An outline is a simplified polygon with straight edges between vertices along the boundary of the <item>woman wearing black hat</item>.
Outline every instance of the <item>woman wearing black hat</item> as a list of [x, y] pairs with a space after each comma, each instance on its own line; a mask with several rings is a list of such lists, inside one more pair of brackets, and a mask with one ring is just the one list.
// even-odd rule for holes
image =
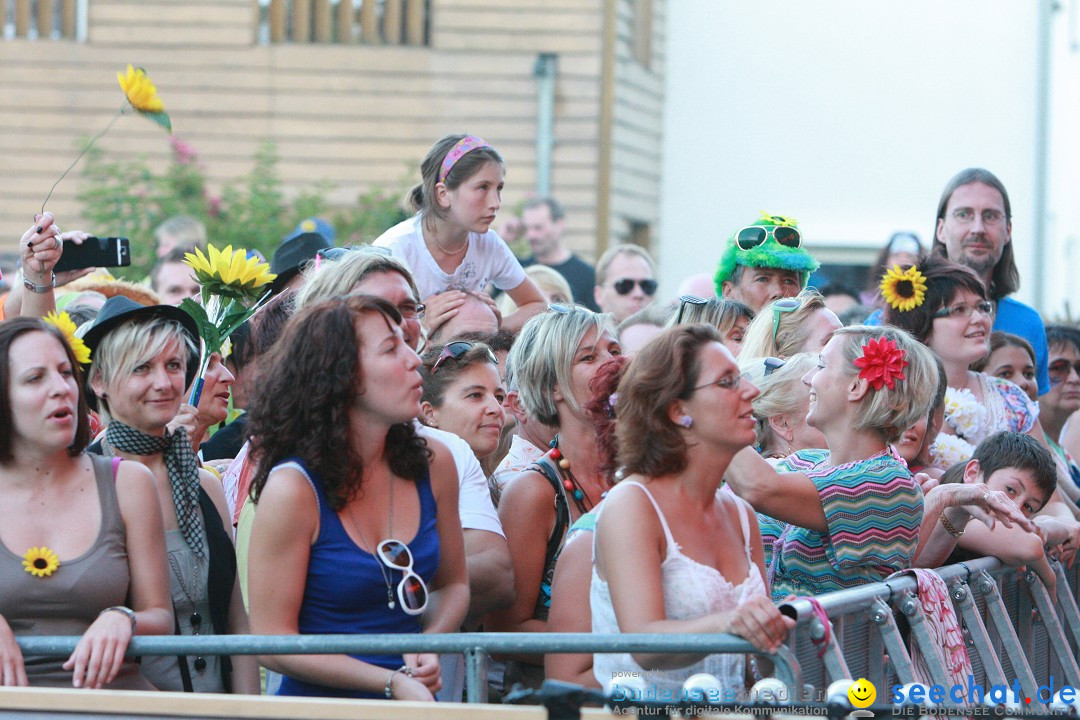
[[[132, 635], [167, 634], [172, 628], [160, 510], [147, 469], [134, 462], [115, 463], [83, 452], [89, 437], [88, 416], [75, 355], [60, 330], [37, 319], [17, 318], [0, 324], [0, 439], [0, 685], [17, 685], [152, 690], [135, 663], [123, 661]], [[70, 658], [24, 656], [15, 642], [16, 635], [82, 635]]]
[[[247, 633], [247, 620], [236, 581], [235, 562], [223, 489], [210, 473], [200, 470], [186, 429], [169, 429], [198, 367], [196, 324], [188, 314], [172, 306], [141, 306], [122, 296], [107, 301], [84, 339], [93, 352], [87, 383], [93, 392], [89, 399], [109, 425], [99, 447], [102, 453], [140, 462], [153, 472], [163, 515], [177, 633], [185, 635]], [[257, 669], [252, 657], [200, 656], [143, 658], [143, 672], [159, 689], [210, 692], [259, 692]]]

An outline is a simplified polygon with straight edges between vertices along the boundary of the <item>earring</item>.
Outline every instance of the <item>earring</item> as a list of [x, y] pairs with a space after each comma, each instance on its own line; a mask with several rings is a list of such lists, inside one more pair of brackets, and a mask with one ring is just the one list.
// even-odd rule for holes
[[682, 427], [688, 429], [693, 426], [693, 418], [688, 415], [683, 415], [677, 420], [677, 424]]

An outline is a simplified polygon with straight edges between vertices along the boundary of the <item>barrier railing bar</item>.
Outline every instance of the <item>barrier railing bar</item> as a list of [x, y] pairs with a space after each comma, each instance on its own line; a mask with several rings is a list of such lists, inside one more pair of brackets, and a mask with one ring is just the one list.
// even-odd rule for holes
[[894, 618], [892, 608], [881, 598], [876, 598], [873, 603], [870, 615], [871, 621], [877, 626], [885, 647], [899, 679], [902, 684], [916, 682], [913, 665]]
[[1074, 648], [1080, 649], [1080, 612], [1063, 567], [1059, 562], [1052, 562], [1057, 581], [1057, 600], [1065, 621], [1068, 626], [1073, 640]]
[[1029, 570], [1025, 575], [1025, 579], [1030, 588], [1032, 598], [1040, 614], [1052, 648], [1056, 656], [1062, 671], [1070, 684], [1074, 687], [1080, 686], [1080, 668], [1070, 650], [1063, 626], [1056, 612], [1048, 590], [1035, 573]]
[[967, 628], [975, 649], [980, 659], [989, 684], [1008, 685], [1004, 670], [993, 648], [990, 637], [974, 599], [971, 589], [965, 581], [956, 580], [950, 593], [955, 606], [959, 608], [961, 617]]
[[477, 647], [465, 652], [466, 680], [466, 701], [470, 703], [488, 703], [488, 685], [487, 681], [488, 661], [488, 655], [483, 648]]
[[[950, 676], [941, 652], [942, 650], [931, 636], [922, 607], [916, 596], [907, 592], [898, 600], [897, 607], [904, 615], [909, 623], [914, 640], [921, 654], [931, 678], [946, 678]], [[957, 707], [961, 705], [953, 699], [951, 694], [946, 694], [944, 703], [945, 707]]]
[[981, 571], [975, 577], [972, 588], [985, 598], [987, 614], [992, 623], [1005, 652], [1024, 692], [1029, 697], [1034, 697], [1037, 690], [1037, 684], [1023, 649], [1011, 623], [996, 582], [987, 572]]

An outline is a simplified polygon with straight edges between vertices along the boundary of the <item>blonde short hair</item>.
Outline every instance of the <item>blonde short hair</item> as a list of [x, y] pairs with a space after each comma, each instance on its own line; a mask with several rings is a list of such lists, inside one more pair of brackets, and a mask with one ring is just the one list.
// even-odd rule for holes
[[596, 265], [596, 282], [597, 286], [601, 286], [606, 282], [608, 269], [612, 261], [619, 255], [634, 255], [642, 258], [648, 263], [650, 270], [655, 273], [655, 263], [651, 255], [643, 248], [637, 245], [627, 243], [615, 245], [611, 247], [601, 255]]
[[933, 352], [906, 331], [890, 326], [873, 326], [858, 325], [840, 328], [834, 332], [833, 339], [840, 339], [849, 374], [856, 375], [860, 372], [853, 362], [863, 356], [863, 347], [871, 338], [892, 340], [903, 353], [908, 365], [903, 369], [904, 379], [895, 381], [893, 389], [883, 386], [876, 390], [871, 388], [861, 402], [852, 427], [853, 430], [872, 430], [878, 432], [887, 444], [896, 442], [904, 431], [920, 419], [927, 417], [938, 386], [939, 378], [938, 368]]
[[[744, 338], [740, 356], [749, 357], [772, 357], [785, 358], [801, 351], [811, 332], [811, 328], [807, 321], [814, 312], [826, 308], [823, 296], [816, 289], [808, 288], [795, 297], [799, 302], [799, 308], [789, 312], [781, 312], [773, 308], [773, 304], [765, 305], [750, 324]], [[773, 334], [774, 323], [776, 323], [775, 339]]]
[[793, 413], [798, 409], [801, 401], [806, 395], [802, 380], [803, 376], [817, 364], [817, 355], [810, 353], [798, 353], [787, 359], [782, 366], [767, 375], [765, 373], [765, 358], [751, 358], [740, 363], [740, 370], [750, 377], [761, 393], [752, 402], [755, 420], [757, 421], [757, 444], [763, 452], [772, 447], [776, 440], [775, 434], [769, 422], [770, 418]]
[[607, 314], [598, 314], [579, 306], [571, 306], [563, 312], [549, 311], [530, 318], [523, 327], [510, 351], [507, 361], [507, 387], [518, 391], [520, 399], [528, 415], [546, 425], [559, 428], [558, 408], [554, 399], [554, 389], [559, 389], [568, 404], [575, 410], [581, 410], [571, 391], [571, 371], [575, 354], [582, 340], [594, 328], [598, 337], [605, 331], [615, 335], [612, 318]]
[[112, 421], [107, 394], [98, 395], [93, 389], [94, 383], [106, 388], [127, 379], [139, 365], [151, 360], [163, 351], [170, 342], [177, 341], [188, 356], [185, 360], [185, 369], [198, 351], [194, 341], [179, 322], [159, 316], [151, 316], [146, 319], [138, 318], [120, 324], [102, 337], [93, 352], [93, 361], [87, 376], [87, 386], [96, 396], [100, 414], [107, 424]]
[[[535, 264], [525, 268], [526, 275], [533, 280], [542, 292], [549, 296], [554, 295], [563, 297], [549, 297], [549, 302], [571, 305], [576, 301], [567, 281], [559, 272], [548, 266], [540, 264]], [[497, 303], [500, 312], [504, 318], [517, 310], [517, 305], [507, 293], [502, 293], [499, 297]]]
[[361, 282], [370, 275], [391, 272], [398, 273], [406, 279], [416, 301], [420, 303], [419, 291], [411, 274], [401, 261], [393, 257], [362, 248], [334, 261], [324, 261], [316, 268], [311, 268], [305, 272], [306, 281], [298, 293], [293, 305], [297, 310], [326, 299], [350, 294], [354, 286]]

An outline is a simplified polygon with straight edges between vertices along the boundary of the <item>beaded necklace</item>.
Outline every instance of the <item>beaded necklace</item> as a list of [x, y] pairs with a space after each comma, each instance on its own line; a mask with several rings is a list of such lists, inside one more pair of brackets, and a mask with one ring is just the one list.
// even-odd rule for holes
[[[557, 464], [563, 477], [563, 486], [568, 496], [572, 498], [581, 515], [590, 511], [595, 505], [574, 475], [570, 468], [570, 462], [559, 450], [559, 438], [557, 434], [549, 445], [551, 449], [549, 454]], [[606, 497], [606, 491], [601, 494], [601, 498]]]

